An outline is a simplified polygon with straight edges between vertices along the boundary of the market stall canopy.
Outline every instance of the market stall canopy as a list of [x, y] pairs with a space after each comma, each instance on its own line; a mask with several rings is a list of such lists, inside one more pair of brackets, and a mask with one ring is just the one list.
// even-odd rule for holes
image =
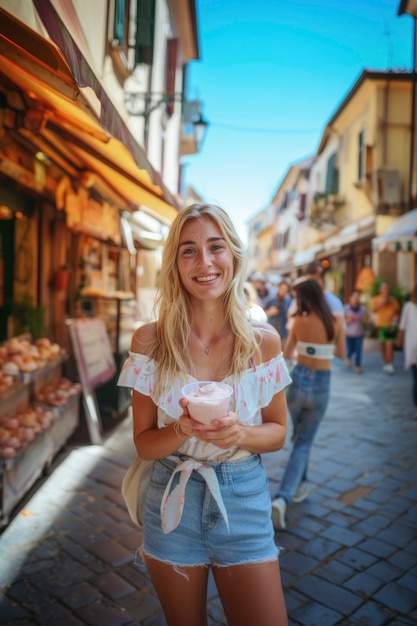
[[316, 244], [307, 249], [298, 251], [295, 255], [293, 261], [293, 266], [298, 267], [309, 264], [311, 262], [316, 258], [316, 256], [323, 248], [321, 244]]
[[126, 242], [130, 243], [126, 246], [131, 253], [138, 247], [143, 249], [154, 250], [162, 247], [165, 243], [168, 230], [168, 226], [164, 226], [161, 222], [158, 222], [144, 211], [138, 211], [132, 214], [124, 213], [122, 219], [123, 220], [122, 227], [123, 236]]
[[407, 212], [397, 219], [384, 235], [372, 240], [372, 247], [374, 251], [382, 252], [387, 251], [417, 251], [417, 208]]
[[[103, 184], [112, 188], [115, 198], [121, 197], [121, 206], [133, 211], [143, 204], [158, 218], [169, 224], [177, 213], [176, 201], [162, 185], [159, 174], [153, 169], [141, 147], [136, 143], [114, 107], [108, 99], [106, 106], [111, 106], [113, 118], [119, 120], [116, 125], [118, 138], [106, 131], [80, 96], [80, 90], [59, 48], [45, 39], [0, 7], [0, 81], [5, 92], [6, 101], [1, 108], [8, 109], [8, 116], [3, 121], [3, 126], [29, 140], [40, 149], [44, 148], [47, 152], [47, 157], [56, 162], [72, 177], [80, 176], [86, 171], [92, 171], [103, 179]], [[134, 142], [136, 149], [130, 149]], [[71, 153], [74, 159], [67, 158]]]

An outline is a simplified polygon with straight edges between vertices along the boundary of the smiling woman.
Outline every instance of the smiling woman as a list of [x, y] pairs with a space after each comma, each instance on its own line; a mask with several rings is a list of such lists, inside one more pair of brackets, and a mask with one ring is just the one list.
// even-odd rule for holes
[[[180, 280], [188, 292], [190, 299], [196, 298], [214, 301], [222, 296], [227, 289], [233, 278], [233, 272], [232, 253], [224, 238], [220, 236], [215, 223], [208, 219], [191, 220], [185, 224], [182, 230], [177, 258], [177, 263]], [[201, 338], [200, 332], [206, 334], [206, 343], [210, 343], [219, 330], [214, 327], [200, 328], [199, 333], [195, 327], [194, 331]]]
[[[275, 544], [268, 481], [260, 453], [282, 449], [286, 435], [286, 411], [285, 388], [291, 380], [282, 354], [279, 335], [268, 325], [252, 321], [248, 313], [244, 285], [246, 274], [245, 250], [228, 215], [219, 206], [193, 205], [178, 213], [170, 228], [164, 251], [159, 283], [158, 303], [160, 314], [157, 321], [140, 327], [133, 336], [131, 353], [122, 370], [118, 383], [133, 388], [134, 441], [140, 457], [156, 460], [146, 498], [144, 520], [144, 542], [141, 551], [170, 626], [207, 626], [206, 599], [209, 566], [213, 572], [229, 624], [270, 626], [287, 623], [278, 559], [279, 550]], [[197, 381], [223, 382], [234, 389], [228, 407], [204, 424], [191, 417], [182, 389], [185, 384]], [[236, 593], [243, 599], [236, 604]]]

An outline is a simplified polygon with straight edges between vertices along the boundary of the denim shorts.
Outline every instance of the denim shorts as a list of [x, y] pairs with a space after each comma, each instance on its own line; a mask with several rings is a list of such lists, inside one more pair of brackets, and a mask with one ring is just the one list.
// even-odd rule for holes
[[[174, 530], [165, 534], [161, 526], [161, 501], [167, 484], [176, 466], [176, 462], [168, 458], [155, 461], [150, 485], [147, 494], [144, 521], [144, 541], [142, 549], [145, 554], [165, 562], [180, 566], [194, 566], [205, 565], [226, 566], [277, 560], [279, 552], [274, 540], [274, 532], [271, 519], [271, 500], [267, 473], [259, 455], [253, 455], [240, 461], [217, 463], [205, 463], [214, 468], [229, 521], [229, 529], [202, 475], [196, 471], [192, 472], [186, 487], [184, 508], [180, 523]], [[180, 471], [174, 477], [171, 492], [179, 480]]]

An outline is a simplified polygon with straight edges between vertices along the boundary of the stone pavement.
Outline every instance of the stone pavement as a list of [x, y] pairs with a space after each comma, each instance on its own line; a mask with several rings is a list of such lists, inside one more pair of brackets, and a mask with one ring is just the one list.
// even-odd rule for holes
[[[355, 625], [386, 625], [405, 626], [417, 623], [417, 421], [412, 418], [411, 374], [402, 371], [403, 353], [396, 352], [396, 375], [390, 376], [382, 372], [378, 350], [373, 345], [364, 353], [363, 375], [356, 375], [340, 361], [334, 361], [330, 405], [312, 450], [310, 479], [314, 487], [307, 501], [288, 508], [287, 531], [277, 533], [276, 540], [284, 548], [280, 560], [290, 625], [312, 626]], [[120, 486], [125, 469], [134, 455], [130, 421], [128, 417], [107, 437], [103, 446], [82, 445], [61, 455], [51, 475], [40, 483], [0, 536], [0, 623], [9, 625], [122, 626], [128, 625], [161, 626], [165, 624], [158, 602], [146, 573], [134, 564], [134, 553], [141, 540], [140, 534], [130, 522], [121, 499]], [[265, 455], [273, 491], [281, 477], [290, 448], [289, 440], [282, 452]], [[226, 625], [214, 584], [210, 581], [208, 606], [210, 626]]]

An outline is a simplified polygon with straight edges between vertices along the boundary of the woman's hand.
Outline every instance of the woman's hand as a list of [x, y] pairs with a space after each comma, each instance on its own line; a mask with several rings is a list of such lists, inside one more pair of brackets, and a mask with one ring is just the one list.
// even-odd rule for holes
[[194, 428], [200, 426], [200, 423], [193, 419], [190, 415], [188, 409], [188, 400], [182, 397], [179, 402], [179, 403], [183, 411], [178, 420], [180, 432], [184, 435], [184, 439], [186, 438], [190, 438], [194, 436]]
[[241, 430], [243, 427], [240, 423], [237, 414], [233, 412], [228, 412], [224, 418], [218, 418], [206, 425], [201, 424], [193, 420], [196, 426], [193, 431], [193, 436], [206, 443], [212, 443], [221, 448], [227, 449], [231, 447], [239, 445], [241, 438]]
[[179, 403], [183, 411], [178, 421], [180, 433], [184, 435], [184, 439], [193, 437], [206, 443], [212, 443], [222, 448], [226, 449], [237, 444], [240, 438], [239, 435], [240, 430], [239, 423], [239, 419], [236, 413], [231, 412], [227, 413], [225, 417], [213, 420], [210, 424], [203, 424], [190, 417], [188, 410], [188, 400], [185, 398], [181, 398]]

